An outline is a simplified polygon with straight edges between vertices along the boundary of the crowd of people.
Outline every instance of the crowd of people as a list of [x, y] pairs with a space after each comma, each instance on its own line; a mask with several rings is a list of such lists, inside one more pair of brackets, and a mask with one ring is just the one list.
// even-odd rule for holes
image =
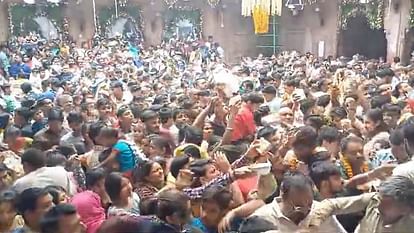
[[224, 51], [211, 35], [207, 40], [181, 41], [173, 39], [158, 46], [147, 47], [121, 38], [100, 38], [81, 46], [65, 41], [43, 41], [35, 35], [21, 36], [0, 47], [0, 130], [1, 134], [0, 171], [0, 232], [27, 233], [170, 233], [187, 232], [210, 233], [238, 232], [245, 233], [324, 233], [328, 232], [385, 233], [408, 233], [414, 230], [414, 164], [411, 158], [414, 154], [414, 65], [403, 66], [397, 58], [391, 63], [355, 56], [350, 59], [319, 58], [309, 53], [285, 52], [268, 57], [242, 58], [238, 64], [230, 66], [225, 63]]

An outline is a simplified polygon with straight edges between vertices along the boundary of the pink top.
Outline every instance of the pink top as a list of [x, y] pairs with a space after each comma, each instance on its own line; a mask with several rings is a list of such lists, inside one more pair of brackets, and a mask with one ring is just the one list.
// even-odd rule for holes
[[104, 221], [106, 217], [105, 215], [105, 211], [101, 204], [101, 199], [99, 195], [93, 192], [88, 190], [77, 194], [73, 196], [71, 200], [71, 204], [75, 206], [82, 222], [86, 227], [86, 233], [96, 233], [99, 228]]

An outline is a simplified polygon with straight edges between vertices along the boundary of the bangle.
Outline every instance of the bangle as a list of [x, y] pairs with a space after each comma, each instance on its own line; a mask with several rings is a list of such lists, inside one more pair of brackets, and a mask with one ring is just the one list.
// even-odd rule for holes
[[230, 127], [227, 127], [226, 130], [231, 131], [235, 130], [234, 129]]

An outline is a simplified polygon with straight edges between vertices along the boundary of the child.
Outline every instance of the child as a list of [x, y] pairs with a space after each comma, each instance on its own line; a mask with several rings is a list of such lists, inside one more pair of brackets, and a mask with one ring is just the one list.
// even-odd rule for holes
[[132, 171], [136, 164], [136, 153], [131, 144], [124, 140], [119, 140], [119, 134], [118, 130], [114, 128], [106, 127], [101, 130], [100, 135], [101, 140], [103, 145], [107, 147], [111, 147], [110, 151], [102, 160], [98, 167], [104, 167], [108, 168], [113, 171], [113, 170], [117, 170], [124, 174], [125, 177], [130, 177]]
[[24, 225], [24, 223], [23, 218], [19, 215], [17, 215], [17, 212], [15, 206], [17, 198], [17, 194], [14, 192], [10, 190], [5, 190], [0, 193], [0, 214], [0, 227], [0, 232], [9, 232], [18, 227], [20, 227]]

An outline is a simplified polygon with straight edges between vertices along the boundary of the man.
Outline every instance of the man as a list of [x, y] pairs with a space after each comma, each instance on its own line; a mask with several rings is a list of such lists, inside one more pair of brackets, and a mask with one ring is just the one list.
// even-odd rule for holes
[[62, 137], [68, 133], [69, 131], [62, 126], [64, 119], [63, 113], [60, 109], [56, 108], [50, 110], [48, 114], [48, 127], [44, 128], [34, 135], [34, 140], [33, 144], [37, 146], [43, 150], [48, 150], [52, 148], [54, 146], [59, 145], [61, 137]]
[[15, 182], [13, 187], [18, 193], [22, 193], [24, 190], [35, 187], [42, 188], [53, 185], [63, 188], [69, 195], [73, 195], [75, 192], [75, 185], [71, 182], [69, 173], [62, 167], [59, 166], [55, 167], [46, 167], [46, 155], [42, 151], [35, 149], [28, 149], [22, 154], [21, 159], [24, 171], [26, 175], [20, 178]]
[[47, 211], [53, 206], [52, 197], [45, 189], [39, 188], [29, 188], [20, 194], [20, 197], [17, 206], [18, 211], [22, 216], [24, 220], [25, 224], [23, 227], [15, 229], [12, 233], [40, 233], [41, 228], [40, 225], [40, 221]]
[[148, 109], [149, 110], [145, 110], [141, 115], [141, 119], [145, 126], [146, 132], [148, 135], [153, 134], [159, 134], [160, 130], [160, 126], [159, 117], [157, 113], [153, 111]]
[[277, 113], [279, 110], [281, 106], [282, 99], [279, 98], [275, 95], [277, 95], [277, 91], [275, 87], [273, 86], [265, 86], [262, 91], [264, 98], [266, 102], [265, 105], [269, 106], [270, 112], [273, 113]]
[[232, 142], [251, 141], [256, 131], [256, 127], [254, 119], [254, 113], [264, 101], [263, 97], [257, 93], [249, 93], [242, 96], [243, 105], [241, 109], [234, 119], [234, 125], [232, 137]]
[[286, 129], [292, 126], [293, 126], [294, 122], [294, 114], [291, 108], [287, 107], [281, 107], [278, 114], [279, 116], [279, 121], [282, 128], [286, 128]]
[[320, 199], [334, 198], [339, 193], [343, 191], [344, 186], [339, 169], [333, 164], [329, 161], [324, 161], [320, 162], [315, 162], [310, 170], [310, 177], [315, 185], [318, 189], [320, 197]]
[[9, 70], [9, 75], [14, 78], [22, 77], [26, 79], [28, 79], [30, 75], [31, 71], [31, 68], [26, 64], [22, 62], [22, 57], [17, 55], [14, 59], [13, 63], [10, 66], [8, 72]]
[[112, 93], [112, 95], [113, 99], [112, 99], [117, 106], [117, 108], [118, 108], [123, 105], [129, 104], [131, 101], [133, 96], [127, 96], [124, 90], [123, 84], [119, 81], [115, 81], [111, 82], [110, 86]]
[[340, 148], [339, 149], [340, 134], [337, 128], [325, 126], [321, 128], [319, 134], [318, 138], [320, 143], [320, 146], [323, 147], [328, 150], [329, 154], [330, 152], [331, 159], [335, 160], [338, 156], [338, 155]]
[[361, 138], [351, 135], [342, 139], [340, 144], [341, 152], [341, 158], [337, 161], [337, 165], [341, 172], [342, 178], [346, 180], [350, 179], [356, 175], [367, 172], [369, 171], [368, 163], [363, 155], [363, 145], [364, 147], [363, 141]]
[[0, 75], [7, 76], [8, 70], [10, 66], [9, 61], [9, 59], [6, 53], [6, 45], [2, 44], [0, 46]]
[[75, 207], [69, 204], [59, 204], [59, 205], [52, 207], [43, 217], [40, 224], [41, 229], [41, 233], [82, 233], [86, 232], [85, 226], [81, 223], [80, 218], [76, 211]]
[[399, 129], [396, 129], [391, 132], [389, 140], [391, 145], [391, 147], [389, 148], [380, 150], [376, 152], [374, 157], [371, 162], [371, 166], [374, 168], [381, 166], [382, 164], [393, 163], [401, 164], [407, 162], [410, 158], [407, 152], [405, 145], [405, 139], [403, 130]]
[[414, 183], [409, 178], [401, 176], [393, 176], [381, 184], [377, 193], [369, 193], [358, 196], [332, 199], [328, 199], [322, 202], [311, 219], [310, 226], [319, 227], [324, 220], [329, 218], [334, 214], [347, 214], [365, 211], [365, 215], [354, 233], [383, 233], [387, 232], [404, 233], [412, 232], [414, 228]]
[[[274, 199], [274, 201], [255, 211], [242, 225], [240, 229], [241, 233], [259, 232], [286, 233], [294, 233], [309, 227], [309, 220], [314, 217], [315, 211], [319, 209], [320, 203], [313, 200], [313, 184], [311, 180], [301, 173], [290, 174], [285, 175], [280, 188], [281, 196]], [[334, 217], [330, 216], [323, 219], [324, 221], [319, 224], [319, 228], [311, 232], [316, 233], [336, 232], [337, 233], [346, 232]]]
[[222, 219], [229, 210], [232, 199], [232, 194], [229, 190], [225, 188], [220, 186], [215, 185], [206, 189], [202, 197], [201, 215], [200, 218], [196, 218], [192, 221], [191, 225], [196, 228], [200, 229], [202, 232], [209, 233], [214, 233], [218, 232], [217, 229], [221, 219]]
[[31, 116], [31, 112], [29, 108], [25, 107], [20, 107], [15, 110], [14, 122], [14, 126], [20, 129], [23, 137], [29, 137], [29, 138], [33, 137], [33, 133], [32, 126], [30, 123], [32, 117]]

